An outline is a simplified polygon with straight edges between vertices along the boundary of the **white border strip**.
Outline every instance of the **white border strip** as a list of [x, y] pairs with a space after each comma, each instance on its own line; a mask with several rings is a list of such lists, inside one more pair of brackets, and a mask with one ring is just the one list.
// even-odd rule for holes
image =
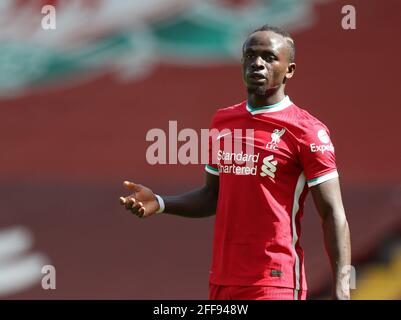
[[332, 179], [339, 177], [337, 170], [317, 178], [309, 180], [307, 183], [309, 187], [311, 187], [319, 184]]
[[[303, 190], [305, 186], [306, 180], [304, 173], [302, 172], [299, 177], [296, 186], [294, 194], [294, 198], [292, 212], [292, 226], [293, 234], [292, 243], [292, 247], [294, 251], [295, 259], [294, 269], [295, 277], [295, 290], [300, 290], [300, 264], [298, 255], [296, 251], [296, 244], [298, 241], [298, 237], [296, 227], [296, 217], [299, 210], [299, 200]], [[298, 292], [294, 293], [294, 298], [297, 297], [298, 299]]]
[[291, 100], [290, 100], [288, 96], [287, 95], [284, 99], [279, 102], [275, 104], [270, 106], [266, 106], [258, 108], [254, 108], [249, 105], [247, 101], [246, 105], [246, 108], [252, 115], [264, 113], [268, 113], [275, 112], [283, 110], [293, 104]]
[[215, 170], [211, 169], [211, 168], [208, 164], [207, 166], [206, 164], [205, 169], [208, 173], [218, 176], [219, 176], [219, 174], [218, 169]]

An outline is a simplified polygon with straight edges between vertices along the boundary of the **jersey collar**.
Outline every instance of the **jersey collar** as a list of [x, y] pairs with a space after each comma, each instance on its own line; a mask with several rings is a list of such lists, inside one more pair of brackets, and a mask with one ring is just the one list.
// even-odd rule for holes
[[249, 103], [250, 102], [246, 102], [246, 109], [253, 115], [259, 114], [262, 113], [267, 113], [279, 111], [283, 110], [289, 106], [293, 104], [289, 97], [285, 96], [282, 100], [272, 105], [265, 106], [257, 108], [252, 107]]

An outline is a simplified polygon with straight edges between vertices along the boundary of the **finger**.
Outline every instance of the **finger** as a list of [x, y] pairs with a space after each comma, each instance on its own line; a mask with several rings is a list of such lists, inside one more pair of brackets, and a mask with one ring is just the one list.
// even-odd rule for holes
[[141, 190], [141, 186], [132, 182], [126, 181], [124, 181], [123, 186], [126, 188], [135, 192], [139, 192]]
[[127, 210], [130, 210], [132, 208], [132, 204], [133, 205], [135, 200], [133, 201], [132, 202], [132, 198], [128, 197], [120, 197], [119, 200], [120, 200], [120, 204], [124, 206]]
[[143, 216], [144, 218], [145, 210], [145, 209], [142, 202], [140, 202], [138, 203], [139, 207], [137, 209], [137, 213], [138, 217], [142, 218]]
[[145, 214], [145, 208], [142, 206], [141, 206], [138, 211], [140, 215], [141, 214], [143, 217]]
[[[132, 213], [137, 215], [139, 211], [139, 210], [142, 206], [140, 202], [139, 202], [134, 199], [132, 199], [136, 202], [134, 203], [133, 203], [129, 209]], [[131, 201], [130, 203], [132, 203]]]
[[133, 208], [129, 211], [131, 211], [131, 213], [138, 216], [139, 212], [138, 214], [138, 208]]
[[135, 207], [136, 201], [135, 199], [131, 197], [127, 197], [126, 200], [125, 205], [126, 209], [131, 210], [131, 209], [134, 205]]
[[133, 198], [132, 197], [130, 201], [132, 209], [134, 209], [138, 211], [141, 206], [142, 206], [141, 202], [140, 202], [137, 200]]
[[138, 215], [138, 210], [140, 209], [136, 207], [132, 207], [134, 208], [129, 209], [130, 212], [135, 215]]
[[131, 205], [129, 197], [127, 197], [126, 196], [124, 205], [126, 209], [130, 209], [131, 207]]
[[126, 201], [127, 200], [123, 197], [120, 197], [119, 200], [121, 205], [125, 205]]

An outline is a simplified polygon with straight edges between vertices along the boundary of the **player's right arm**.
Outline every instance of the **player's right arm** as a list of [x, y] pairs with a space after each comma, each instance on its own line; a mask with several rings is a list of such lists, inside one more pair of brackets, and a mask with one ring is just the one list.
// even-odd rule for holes
[[[219, 177], [210, 173], [206, 172], [205, 181], [205, 185], [202, 187], [180, 195], [162, 197], [165, 205], [164, 213], [193, 218], [207, 217], [215, 214], [217, 203], [219, 184]], [[147, 187], [132, 182], [124, 181], [124, 187], [134, 192], [132, 194], [126, 197], [120, 197], [120, 204], [122, 205], [128, 210], [140, 217], [147, 217], [157, 212], [160, 207], [156, 195]]]

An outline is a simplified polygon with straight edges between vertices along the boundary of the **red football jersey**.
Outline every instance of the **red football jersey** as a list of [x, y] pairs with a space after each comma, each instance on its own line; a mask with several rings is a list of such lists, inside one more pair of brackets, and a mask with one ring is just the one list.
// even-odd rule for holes
[[220, 184], [215, 223], [212, 264], [210, 274], [210, 283], [222, 285], [263, 285], [285, 287], [303, 290], [307, 289], [304, 267], [304, 254], [300, 245], [301, 227], [300, 223], [303, 213], [303, 207], [308, 188], [338, 176], [335, 161], [334, 149], [327, 127], [309, 113], [293, 104], [287, 95], [282, 101], [273, 105], [254, 109], [246, 102], [226, 108], [218, 110], [214, 117], [210, 128], [219, 133], [210, 135], [209, 146], [209, 163], [206, 167], [206, 171], [219, 177]]

